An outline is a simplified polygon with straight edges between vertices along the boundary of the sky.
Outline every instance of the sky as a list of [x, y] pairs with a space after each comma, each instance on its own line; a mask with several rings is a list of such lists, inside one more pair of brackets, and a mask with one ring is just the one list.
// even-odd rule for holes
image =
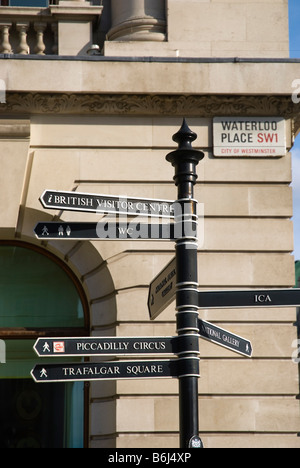
[[[300, 260], [300, 133], [296, 139], [295, 144], [292, 150], [293, 172], [293, 192], [294, 214], [293, 218], [294, 224], [294, 250], [295, 260]], [[300, 0], [289, 0], [290, 42], [290, 56], [293, 58], [300, 58]], [[299, 66], [299, 76], [294, 78], [300, 81], [300, 63]], [[300, 86], [296, 88], [300, 90]], [[299, 96], [300, 98], [300, 91]]]

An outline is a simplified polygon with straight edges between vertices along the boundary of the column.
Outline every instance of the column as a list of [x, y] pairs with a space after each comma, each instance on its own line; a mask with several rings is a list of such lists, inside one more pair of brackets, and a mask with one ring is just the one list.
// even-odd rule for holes
[[166, 41], [166, 25], [165, 0], [111, 0], [112, 16], [112, 26], [107, 36], [110, 41]]
[[29, 28], [29, 22], [26, 22], [22, 23], [17, 23], [16, 28], [19, 33], [20, 40], [19, 45], [17, 52], [18, 54], [25, 55], [30, 53], [30, 49], [28, 44], [27, 41], [27, 32]]
[[38, 23], [34, 23], [34, 28], [37, 34], [36, 37], [36, 42], [35, 53], [38, 55], [45, 55], [45, 52], [44, 54], [46, 47], [44, 41], [44, 32], [47, 26], [47, 23], [41, 22], [36, 22]]
[[12, 48], [9, 39], [9, 31], [12, 25], [12, 23], [1, 23], [0, 26], [0, 30], [2, 33], [2, 41], [0, 44], [0, 50], [2, 54], [12, 54]]

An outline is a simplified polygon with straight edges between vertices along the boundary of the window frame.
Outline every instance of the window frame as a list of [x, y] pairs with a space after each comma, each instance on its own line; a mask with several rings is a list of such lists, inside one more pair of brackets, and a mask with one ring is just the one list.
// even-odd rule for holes
[[[0, 249], [2, 246], [26, 248], [46, 257], [51, 260], [64, 270], [75, 286], [83, 307], [84, 319], [84, 327], [77, 328], [75, 327], [70, 328], [66, 327], [60, 328], [53, 327], [49, 328], [17, 328], [13, 327], [7, 328], [0, 328], [0, 339], [17, 340], [36, 339], [40, 337], [47, 337], [90, 336], [90, 323], [89, 304], [84, 290], [80, 281], [73, 271], [68, 266], [64, 261], [60, 259], [50, 252], [36, 245], [22, 241], [14, 240], [0, 240]], [[84, 382], [84, 399], [83, 403], [84, 407], [84, 435], [83, 440], [84, 448], [87, 448], [89, 444], [89, 394], [90, 382]]]

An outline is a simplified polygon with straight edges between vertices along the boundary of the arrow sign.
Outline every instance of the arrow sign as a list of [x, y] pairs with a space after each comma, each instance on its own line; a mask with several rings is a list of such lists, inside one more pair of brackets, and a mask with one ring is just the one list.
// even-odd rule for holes
[[151, 320], [154, 320], [166, 307], [172, 303], [175, 298], [176, 286], [177, 279], [176, 278], [176, 256], [156, 277], [152, 282], [149, 289], [148, 304], [149, 315]]
[[224, 347], [244, 356], [248, 357], [252, 357], [252, 347], [251, 342], [237, 335], [227, 331], [210, 323], [200, 319], [198, 321], [200, 337], [220, 346]]
[[257, 290], [235, 291], [219, 291], [199, 292], [198, 297], [198, 307], [201, 309], [236, 308], [269, 307], [295, 307], [300, 306], [300, 289], [275, 289], [273, 290]]
[[[182, 377], [186, 376], [183, 372], [199, 377], [199, 358], [184, 359], [185, 368], [179, 359], [174, 360], [150, 361], [123, 361], [92, 363], [36, 365], [31, 372], [33, 379], [38, 383], [44, 383], [72, 381], [109, 380], [166, 378]], [[189, 365], [186, 367], [187, 361]]]
[[177, 338], [157, 337], [153, 338], [149, 337], [123, 337], [103, 337], [99, 338], [87, 337], [80, 337], [76, 338], [40, 338], [35, 342], [34, 349], [39, 357], [53, 356], [57, 357], [61, 355], [66, 356], [99, 356], [104, 355], [108, 356], [127, 355], [151, 355], [155, 354], [164, 355], [166, 354], [171, 355], [176, 351], [176, 342]]
[[186, 354], [198, 349], [198, 339], [197, 335], [182, 335], [179, 337], [91, 337], [78, 337], [66, 338], [62, 337], [54, 338], [39, 338], [34, 345], [34, 349], [39, 357], [57, 357], [62, 356], [66, 357], [75, 356], [120, 356], [143, 355], [163, 355]]
[[80, 222], [73, 222], [69, 223], [61, 222], [39, 222], [34, 229], [35, 236], [39, 239], [54, 239], [101, 240], [174, 240], [174, 224], [158, 224], [154, 223], [148, 224], [142, 224], [133, 221], [129, 223], [125, 222], [99, 222], [97, 223], [89, 222], [84, 223]]
[[96, 194], [74, 192], [50, 190], [45, 190], [41, 196], [40, 200], [44, 208], [51, 209], [69, 211], [75, 211], [114, 214], [124, 214], [138, 216], [137, 215], [159, 217], [174, 218], [174, 212], [173, 207], [174, 201], [142, 198], [143, 199], [124, 196], [116, 196]]

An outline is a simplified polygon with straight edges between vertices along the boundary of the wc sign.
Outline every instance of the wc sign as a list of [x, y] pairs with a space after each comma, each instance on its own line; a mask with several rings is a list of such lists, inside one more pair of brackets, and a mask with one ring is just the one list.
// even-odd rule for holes
[[0, 340], [0, 364], [2, 363], [6, 363], [6, 344], [4, 340]]

